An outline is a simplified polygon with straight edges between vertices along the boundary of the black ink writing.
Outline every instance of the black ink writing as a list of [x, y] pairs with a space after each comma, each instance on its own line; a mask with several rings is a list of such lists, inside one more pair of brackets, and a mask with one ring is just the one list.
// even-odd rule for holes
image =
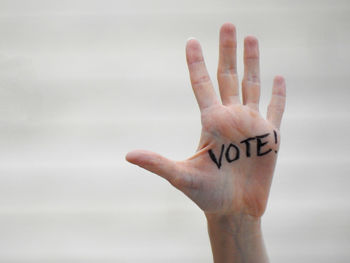
[[[227, 149], [226, 152], [225, 157], [226, 155], [226, 160], [230, 163], [234, 161], [239, 159], [240, 153], [239, 148], [235, 145], [231, 143]], [[234, 158], [232, 160], [230, 157], [230, 149], [233, 148], [234, 148], [236, 153]]]
[[[254, 137], [250, 137], [244, 140], [240, 141], [240, 145], [241, 144], [245, 146], [245, 157], [250, 158], [253, 154], [251, 145], [256, 141], [256, 156], [263, 156], [268, 154], [273, 150], [268, 147], [269, 139], [270, 132], [265, 134], [259, 135]], [[225, 144], [221, 144], [221, 150], [217, 157], [212, 149], [209, 149], [208, 152], [210, 158], [216, 165], [220, 169], [222, 165], [223, 156], [225, 152], [225, 160], [229, 163], [239, 160], [241, 156], [241, 151], [239, 147], [234, 143], [230, 143], [225, 150]], [[274, 130], [273, 132], [274, 136], [274, 141], [276, 145], [278, 142], [277, 132]], [[274, 153], [277, 153], [276, 149]]]
[[267, 141], [264, 142], [261, 140], [269, 135], [269, 133], [266, 134], [258, 136], [256, 136], [257, 142], [257, 156], [262, 156], [266, 154], [267, 154], [272, 151], [272, 149], [268, 149], [268, 150], [264, 152], [260, 152], [262, 151], [262, 147], [266, 145], [269, 142]]
[[210, 157], [217, 166], [219, 170], [220, 169], [222, 161], [222, 158], [224, 150], [224, 143], [221, 148], [221, 151], [220, 156], [218, 160], [217, 159], [214, 153], [211, 149], [208, 152]]
[[[274, 133], [275, 144], [279, 143], [278, 142], [277, 137], [277, 132], [275, 130], [273, 131]], [[277, 150], [275, 150], [275, 153], [277, 153]]]
[[245, 143], [246, 147], [246, 156], [249, 157], [251, 156], [250, 149], [250, 141], [255, 139], [255, 137], [251, 137], [251, 138], [246, 139], [240, 142], [241, 143]]

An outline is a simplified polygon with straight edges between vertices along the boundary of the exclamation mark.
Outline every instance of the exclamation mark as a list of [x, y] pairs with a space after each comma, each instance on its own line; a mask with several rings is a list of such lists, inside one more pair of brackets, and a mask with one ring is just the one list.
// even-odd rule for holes
[[[277, 137], [277, 133], [274, 129], [274, 134], [275, 144], [279, 143], [278, 142]], [[275, 150], [275, 153], [277, 153], [277, 150]]]

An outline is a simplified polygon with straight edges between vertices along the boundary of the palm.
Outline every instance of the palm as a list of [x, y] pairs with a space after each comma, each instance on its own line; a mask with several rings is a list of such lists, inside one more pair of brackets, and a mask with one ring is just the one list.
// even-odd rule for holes
[[[228, 107], [221, 105], [217, 105], [209, 110], [203, 117], [203, 123], [209, 122], [208, 125], [203, 125], [202, 134], [198, 151], [194, 156], [181, 163], [187, 177], [183, 177], [189, 182], [182, 190], [206, 212], [216, 212], [225, 213], [242, 211], [254, 215], [261, 215], [265, 207], [276, 158], [276, 154], [277, 146], [274, 141], [273, 135], [274, 127], [256, 112], [248, 107], [241, 105]], [[270, 134], [269, 143], [265, 145], [261, 148], [264, 153], [270, 149], [274, 150], [263, 156], [256, 156], [256, 140], [249, 140], [250, 156], [247, 158], [246, 145], [239, 142], [249, 138], [268, 133]], [[240, 158], [230, 163], [226, 160], [225, 151], [231, 143], [239, 147]], [[220, 154], [222, 149], [222, 144], [225, 147], [220, 162], [220, 170], [218, 164], [213, 161], [208, 154], [208, 150], [212, 149], [216, 157], [217, 162], [219, 163]], [[235, 150], [232, 157], [232, 151], [230, 152], [229, 160], [235, 159], [237, 151]], [[182, 183], [186, 185], [186, 181]]]
[[217, 99], [206, 69], [199, 44], [196, 40], [190, 40], [187, 45], [187, 60], [189, 68], [192, 86], [201, 110], [202, 130], [199, 146], [195, 155], [183, 161], [174, 162], [154, 153], [142, 151], [136, 151], [128, 154], [128, 160], [164, 177], [189, 197], [206, 213], [243, 213], [255, 216], [261, 216], [265, 210], [275, 164], [279, 142], [278, 131], [284, 107], [285, 93], [283, 77], [276, 77], [267, 120], [262, 117], [257, 109], [260, 95], [259, 74], [259, 56], [256, 38], [246, 37], [244, 51], [245, 73], [242, 84], [243, 104], [240, 103], [236, 70], [236, 50], [235, 27], [230, 24], [226, 24], [221, 28], [220, 41], [220, 51], [218, 77], [220, 92], [222, 103]]

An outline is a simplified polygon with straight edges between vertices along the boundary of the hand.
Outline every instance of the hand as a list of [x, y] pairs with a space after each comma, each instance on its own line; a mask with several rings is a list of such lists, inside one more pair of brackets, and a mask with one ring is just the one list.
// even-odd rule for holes
[[285, 83], [283, 77], [277, 76], [274, 80], [271, 101], [268, 108], [267, 119], [263, 118], [259, 112], [260, 83], [259, 68], [259, 52], [257, 39], [251, 36], [244, 38], [244, 74], [242, 84], [242, 104], [239, 95], [239, 84], [236, 65], [236, 30], [232, 24], [227, 23], [222, 26], [220, 33], [219, 63], [217, 72], [221, 101], [217, 98], [207, 71], [199, 42], [194, 39], [188, 40], [186, 48], [186, 54], [192, 87], [201, 112], [202, 130], [199, 145], [196, 153], [191, 157], [182, 161], [174, 161], [152, 152], [141, 150], [133, 151], [127, 154], [126, 159], [130, 162], [140, 166], [166, 179], [190, 198], [208, 215], [247, 215], [260, 218], [265, 211], [280, 142], [279, 128], [285, 105]]

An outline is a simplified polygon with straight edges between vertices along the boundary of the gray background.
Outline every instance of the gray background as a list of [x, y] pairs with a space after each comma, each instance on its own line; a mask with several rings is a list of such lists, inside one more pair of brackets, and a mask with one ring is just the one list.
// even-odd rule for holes
[[201, 41], [209, 71], [215, 81], [218, 50], [218, 32], [222, 23], [229, 21], [237, 25], [239, 46], [239, 72], [242, 73], [242, 42], [245, 35], [256, 35], [260, 40], [263, 99], [260, 107], [265, 115], [274, 74], [286, 76], [288, 99], [282, 130], [283, 140], [267, 211], [262, 221], [267, 248], [272, 262], [350, 262], [349, 147], [350, 119], [349, 114], [350, 4], [347, 0], [281, 1], [186, 0], [78, 1], [38, 1], [0, 0], [0, 262], [212, 262], [205, 219], [202, 213], [192, 202], [162, 179], [123, 161], [126, 152], [135, 148], [150, 149], [174, 159], [183, 159], [194, 153], [200, 133], [199, 112], [190, 86], [184, 51], [186, 39], [193, 36]]

